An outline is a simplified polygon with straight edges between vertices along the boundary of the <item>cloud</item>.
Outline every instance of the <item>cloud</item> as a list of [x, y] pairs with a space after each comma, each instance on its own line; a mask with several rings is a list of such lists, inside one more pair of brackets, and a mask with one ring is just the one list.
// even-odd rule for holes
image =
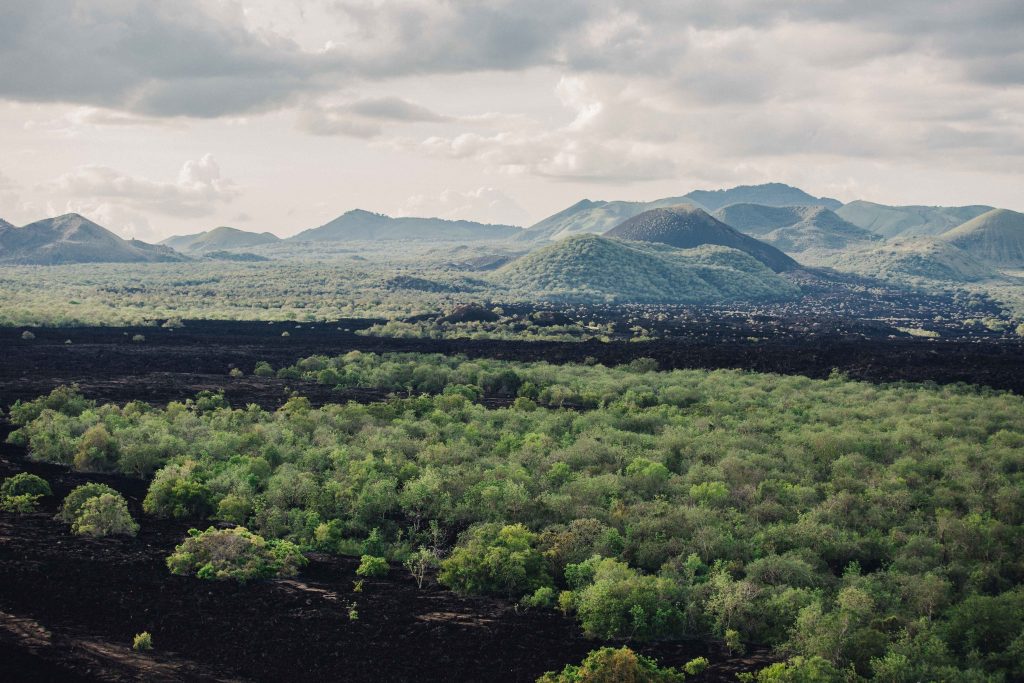
[[229, 203], [239, 195], [239, 189], [233, 181], [222, 178], [219, 166], [211, 154], [207, 154], [200, 159], [187, 161], [174, 181], [158, 181], [130, 176], [105, 166], [87, 165], [59, 177], [52, 184], [52, 190], [95, 202], [108, 201], [128, 207], [182, 217], [199, 217], [209, 215], [221, 204]]
[[71, 137], [75, 136], [86, 130], [115, 126], [125, 127], [146, 126], [154, 126], [165, 127], [171, 125], [166, 119], [136, 115], [119, 111], [94, 107], [76, 107], [76, 108], [56, 118], [45, 120], [30, 119], [24, 123], [25, 130], [34, 131], [44, 131], [62, 136]]
[[277, 108], [304, 93], [323, 91], [325, 84], [317, 76], [340, 69], [324, 57], [305, 53], [292, 42], [274, 34], [253, 32], [246, 27], [242, 9], [234, 3], [212, 3], [195, 0], [7, 0], [0, 7], [0, 96], [16, 100], [42, 102], [68, 102], [122, 110], [146, 115], [211, 117]]
[[342, 135], [360, 138], [372, 138], [383, 134], [385, 123], [435, 123], [449, 121], [449, 117], [442, 116], [419, 104], [394, 96], [360, 99], [337, 105], [326, 105], [314, 102], [306, 103], [299, 111], [296, 125], [300, 130], [315, 135]]
[[398, 216], [436, 217], [457, 220], [471, 220], [486, 223], [518, 225], [527, 225], [530, 221], [530, 216], [518, 202], [502, 191], [493, 187], [486, 186], [463, 192], [446, 189], [438, 195], [430, 196], [421, 194], [409, 197], [394, 214]]

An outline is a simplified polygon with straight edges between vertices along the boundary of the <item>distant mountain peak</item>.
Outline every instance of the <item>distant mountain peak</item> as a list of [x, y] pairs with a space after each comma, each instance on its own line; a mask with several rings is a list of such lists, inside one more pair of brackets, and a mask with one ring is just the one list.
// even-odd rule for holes
[[131, 262], [179, 261], [187, 259], [169, 247], [149, 244], [138, 240], [125, 240], [107, 229], [76, 213], [70, 213], [40, 220], [20, 228], [7, 225], [0, 226], [0, 262], [48, 265], [74, 263]]
[[801, 189], [780, 182], [774, 182], [755, 185], [742, 185], [726, 189], [693, 191], [684, 196], [712, 211], [715, 211], [731, 204], [750, 203], [771, 206], [822, 206], [835, 210], [842, 206], [842, 202], [832, 198], [814, 196]]
[[517, 236], [522, 230], [516, 226], [487, 224], [464, 220], [450, 220], [438, 218], [404, 217], [393, 217], [360, 209], [353, 209], [318, 227], [306, 230], [288, 239], [295, 241], [371, 241], [404, 240], [449, 241], [503, 240]]

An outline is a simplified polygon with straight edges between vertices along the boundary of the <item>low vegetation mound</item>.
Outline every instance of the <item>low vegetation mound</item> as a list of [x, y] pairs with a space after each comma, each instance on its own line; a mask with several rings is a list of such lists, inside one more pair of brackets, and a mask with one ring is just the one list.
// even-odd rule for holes
[[734, 229], [700, 209], [688, 205], [650, 210], [631, 218], [606, 233], [605, 236], [627, 240], [659, 243], [682, 249], [689, 249], [706, 245], [718, 245], [732, 248], [748, 254], [776, 272], [781, 272], [799, 269], [799, 264], [776, 248], [759, 241]]
[[178, 575], [194, 575], [201, 579], [218, 580], [230, 579], [243, 582], [254, 579], [295, 576], [307, 562], [297, 546], [285, 540], [268, 540], [242, 527], [223, 529], [211, 527], [204, 531], [191, 529], [188, 536], [167, 559], [167, 565], [171, 572]]
[[749, 255], [734, 249], [712, 246], [684, 250], [671, 248], [658, 244], [646, 244], [590, 235], [584, 235], [566, 239], [532, 252], [496, 272], [495, 280], [515, 291], [534, 294], [547, 299], [610, 302], [705, 303], [735, 300], [759, 300], [780, 299], [795, 295], [799, 291]]
[[1024, 267], [1024, 213], [1001, 209], [994, 209], [943, 234], [940, 238], [982, 261], [1001, 267], [1018, 268]]

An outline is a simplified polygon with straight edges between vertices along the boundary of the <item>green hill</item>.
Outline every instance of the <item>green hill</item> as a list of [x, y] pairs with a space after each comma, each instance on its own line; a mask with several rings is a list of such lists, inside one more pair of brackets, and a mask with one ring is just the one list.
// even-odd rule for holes
[[118, 263], [180, 261], [189, 259], [166, 246], [154, 245], [136, 240], [126, 240], [78, 214], [73, 213], [38, 221], [20, 228], [7, 225], [0, 226], [0, 262], [24, 264], [52, 265], [78, 263], [94, 263], [113, 262]]
[[898, 281], [927, 280], [954, 283], [965, 283], [988, 279], [999, 275], [996, 271], [950, 243], [935, 238], [919, 237], [915, 238], [899, 238], [875, 246], [838, 253], [828, 259], [823, 259], [822, 263], [839, 270], [882, 279]]
[[695, 249], [682, 250], [662, 245], [627, 241], [592, 235], [579, 235], [562, 240], [532, 252], [497, 271], [491, 278], [513, 291], [549, 299], [584, 301], [656, 303], [711, 303], [733, 300], [763, 300], [787, 298], [798, 294], [798, 289], [746, 253], [720, 246], [705, 246]]
[[190, 235], [173, 236], [162, 241], [161, 244], [168, 246], [185, 253], [196, 253], [200, 254], [218, 251], [249, 248], [277, 242], [281, 239], [269, 232], [256, 233], [225, 226], [221, 226], [208, 231]]
[[753, 204], [735, 204], [721, 209], [715, 213], [715, 217], [732, 227], [790, 254], [797, 254], [810, 251], [826, 251], [847, 249], [852, 246], [881, 241], [881, 236], [847, 222], [830, 209], [819, 206], [772, 207]]
[[801, 265], [777, 249], [740, 232], [711, 216], [701, 209], [690, 206], [676, 206], [649, 210], [624, 222], [606, 233], [606, 236], [629, 240], [660, 243], [682, 249], [687, 249], [705, 245], [718, 245], [740, 250], [750, 255], [776, 272], [782, 272], [798, 269]]
[[506, 225], [485, 224], [461, 220], [456, 221], [433, 218], [401, 217], [397, 218], [357, 209], [348, 212], [322, 226], [306, 230], [290, 238], [289, 241], [377, 241], [400, 240], [455, 241], [502, 240], [514, 238], [522, 232], [522, 228]]
[[864, 201], [853, 201], [836, 210], [837, 215], [855, 225], [885, 237], [935, 235], [941, 234], [992, 209], [987, 206], [942, 207], [934, 206], [890, 206]]
[[940, 238], [956, 246], [978, 259], [998, 266], [1016, 268], [1024, 267], [1024, 214], [1004, 209], [993, 209], [943, 234]]

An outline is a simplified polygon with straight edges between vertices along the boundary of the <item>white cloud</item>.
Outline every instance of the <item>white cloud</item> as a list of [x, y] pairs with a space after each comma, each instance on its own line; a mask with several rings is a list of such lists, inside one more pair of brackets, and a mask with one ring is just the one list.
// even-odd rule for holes
[[240, 194], [239, 189], [233, 181], [221, 177], [220, 167], [211, 155], [207, 154], [200, 159], [187, 161], [174, 181], [159, 181], [127, 175], [109, 167], [92, 165], [83, 166], [70, 173], [62, 175], [52, 183], [53, 190], [93, 202], [108, 201], [138, 210], [153, 211], [173, 216], [198, 217], [211, 214], [219, 205], [231, 202]]

